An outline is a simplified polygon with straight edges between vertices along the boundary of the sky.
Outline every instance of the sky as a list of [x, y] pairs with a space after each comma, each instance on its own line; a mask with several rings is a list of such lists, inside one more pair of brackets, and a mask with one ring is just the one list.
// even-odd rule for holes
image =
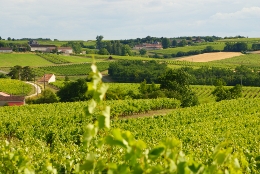
[[248, 37], [260, 37], [260, 0], [91, 0], [93, 1], [85, 0], [0, 0], [0, 14], [1, 18], [0, 23], [0, 36], [5, 39], [9, 37], [17, 39], [26, 38], [46, 38], [62, 40], [95, 40], [97, 35], [102, 35], [105, 40], [133, 39], [138, 38], [143, 38], [147, 36], [160, 37], [201, 36], [220, 36], [220, 37], [241, 35]]

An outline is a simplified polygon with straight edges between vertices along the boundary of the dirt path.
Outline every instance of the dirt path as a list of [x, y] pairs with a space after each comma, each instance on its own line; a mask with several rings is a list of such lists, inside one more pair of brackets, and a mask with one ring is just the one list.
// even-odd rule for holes
[[191, 56], [183, 58], [177, 59], [178, 60], [184, 61], [197, 62], [207, 62], [211, 61], [220, 60], [242, 55], [242, 53], [238, 52], [218, 52], [216, 53], [206, 53], [193, 56]]
[[160, 115], [165, 115], [170, 113], [176, 109], [163, 109], [161, 110], [156, 110], [147, 112], [149, 113], [137, 114], [124, 116], [120, 116], [119, 119], [126, 119], [135, 118], [148, 117]]

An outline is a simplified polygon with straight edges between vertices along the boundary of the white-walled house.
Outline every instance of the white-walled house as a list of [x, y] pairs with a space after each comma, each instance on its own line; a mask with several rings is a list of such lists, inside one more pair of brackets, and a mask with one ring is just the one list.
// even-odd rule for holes
[[12, 49], [7, 47], [0, 47], [0, 53], [11, 53], [12, 51]]
[[44, 82], [42, 83], [46, 82], [49, 83], [57, 81], [56, 80], [56, 78], [54, 74], [45, 74], [45, 75], [41, 77], [38, 81], [39, 82]]
[[59, 47], [58, 50], [58, 52], [61, 52], [67, 54], [72, 54], [73, 53], [73, 49], [70, 47]]
[[56, 49], [56, 46], [54, 45], [30, 45], [31, 51], [33, 52], [37, 51], [46, 52], [51, 52]]

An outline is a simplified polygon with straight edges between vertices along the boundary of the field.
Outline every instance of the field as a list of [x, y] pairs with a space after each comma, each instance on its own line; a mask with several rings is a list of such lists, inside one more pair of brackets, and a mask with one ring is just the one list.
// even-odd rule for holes
[[215, 53], [206, 53], [198, 55], [191, 56], [183, 58], [176, 59], [179, 60], [183, 61], [198, 62], [208, 62], [212, 61], [225, 59], [230, 58], [237, 56], [243, 55], [241, 54], [243, 53], [227, 52], [219, 52]]
[[[20, 166], [25, 166], [37, 173], [44, 171], [57, 169], [57, 173], [73, 173], [83, 166], [88, 169], [97, 158], [104, 161], [95, 166], [106, 165], [112, 168], [116, 164], [121, 164], [122, 156], [124, 147], [136, 144], [134, 151], [138, 151], [138, 147], [143, 146], [142, 139], [147, 146], [139, 153], [145, 155], [152, 156], [146, 153], [166, 138], [175, 138], [181, 141], [180, 147], [174, 144], [175, 148], [182, 149], [188, 158], [192, 158], [196, 161], [208, 165], [213, 161], [214, 148], [221, 143], [227, 143], [224, 148], [229, 147], [240, 163], [242, 167], [248, 162], [248, 169], [244, 169], [243, 172], [250, 170], [254, 173], [259, 173], [260, 121], [260, 87], [243, 87], [243, 99], [215, 102], [211, 93], [215, 86], [191, 86], [202, 104], [198, 106], [186, 108], [180, 108], [180, 101], [169, 99], [115, 100], [102, 102], [97, 108], [93, 116], [87, 117], [84, 113], [89, 102], [58, 103], [50, 104], [30, 105], [18, 107], [0, 107], [0, 160], [8, 169], [21, 170]], [[91, 55], [73, 56], [60, 56], [45, 58], [54, 63], [45, 66], [38, 65], [36, 69], [39, 73], [54, 73], [58, 75], [85, 75], [91, 72], [89, 63], [85, 63], [85, 60], [91, 60]], [[227, 59], [209, 62], [193, 62], [170, 60], [159, 60], [173, 66], [218, 66], [232, 68], [241, 64], [260, 66], [258, 61], [259, 55], [248, 54]], [[96, 137], [103, 137], [110, 134], [112, 139], [106, 138], [99, 142], [95, 137], [92, 143], [86, 145], [87, 138], [92, 138], [96, 130], [87, 125], [97, 120], [103, 105], [111, 105], [111, 110], [110, 114], [112, 118], [111, 124], [112, 130], [101, 129]], [[130, 90], [137, 94], [139, 84], [113, 83], [108, 83], [111, 90], [126, 92]], [[171, 113], [164, 116], [159, 115], [143, 118], [140, 114], [159, 109], [173, 109]], [[106, 56], [97, 56], [97, 66], [100, 71], [107, 70], [109, 63]], [[135, 57], [113, 56], [113, 60], [128, 59], [145, 60], [143, 57]], [[167, 161], [162, 157], [149, 164], [155, 168], [159, 168], [158, 165]], [[129, 132], [121, 135], [114, 129], [118, 129], [131, 131], [132, 137]], [[108, 145], [112, 140], [118, 143], [119, 147], [112, 148]], [[143, 161], [134, 155], [133, 159], [128, 161]], [[160, 153], [160, 146], [153, 153]], [[6, 86], [4, 90], [12, 89], [14, 87]], [[235, 153], [244, 154], [245, 160], [240, 156]], [[0, 86], [9, 83], [0, 81]], [[109, 143], [99, 148], [100, 143]], [[61, 61], [75, 62], [65, 64]], [[136, 119], [121, 119], [125, 117], [129, 118], [133, 117]], [[128, 147], [126, 153], [133, 149]], [[57, 86], [63, 84], [57, 81]], [[146, 60], [155, 60], [146, 57]], [[223, 151], [219, 155], [225, 155]], [[176, 156], [182, 156], [181, 152]], [[38, 57], [41, 61], [45, 59]]]
[[182, 52], [186, 52], [198, 50], [204, 50], [207, 46], [211, 46], [215, 49], [213, 50], [223, 50], [225, 45], [225, 43], [219, 42], [220, 43], [215, 42], [213, 43], [208, 43], [205, 45], [191, 46], [179, 47], [173, 48], [169, 48], [161, 50], [158, 50], [148, 51], [152, 53], [163, 54], [168, 54], [168, 55], [172, 54], [176, 54], [181, 51]]
[[[157, 143], [167, 137], [174, 137], [181, 140], [183, 150], [187, 156], [191, 156], [197, 161], [207, 163], [213, 153], [214, 147], [223, 141], [227, 141], [234, 150], [240, 152], [240, 149], [246, 149], [245, 153], [253, 158], [259, 156], [259, 144], [260, 138], [259, 134], [260, 104], [260, 99], [241, 99], [239, 100], [225, 101], [217, 103], [206, 104], [190, 108], [181, 109], [177, 109], [167, 116], [157, 116], [146, 118], [120, 120], [112, 120], [111, 127], [130, 131], [133, 135], [135, 139], [142, 140], [150, 147], [154, 147]], [[37, 171], [44, 171], [44, 161], [46, 158], [52, 160], [52, 166], [59, 171], [67, 164], [70, 163], [72, 168], [76, 167], [77, 159], [83, 159], [86, 152], [84, 152], [84, 146], [80, 146], [84, 128], [92, 119], [82, 115], [83, 109], [87, 104], [86, 102], [77, 102], [73, 103], [66, 103], [35, 105], [12, 108], [12, 111], [7, 107], [0, 108], [1, 126], [0, 136], [9, 138], [11, 140], [10, 145], [15, 149], [21, 147], [27, 147], [27, 151], [20, 149], [19, 155], [24, 154], [31, 164], [33, 169]], [[128, 113], [128, 109], [132, 108], [133, 104], [128, 104], [121, 101], [112, 101], [108, 103], [114, 110], [118, 114], [120, 110], [125, 109]], [[115, 162], [119, 159], [123, 152], [118, 150], [108, 151], [105, 148], [101, 155]], [[252, 161], [250, 163], [250, 170], [257, 170]], [[106, 156], [113, 153], [113, 158]], [[145, 99], [139, 102], [145, 104]], [[69, 170], [68, 167], [62, 170]], [[103, 135], [102, 131], [99, 136]], [[159, 105], [152, 101], [155, 105]], [[136, 106], [143, 106], [138, 104]], [[95, 150], [90, 147], [89, 149]]]
[[[53, 73], [57, 75], [63, 76], [65, 75], [69, 76], [73, 76], [78, 75], [78, 76], [82, 75], [86, 75], [90, 73], [92, 71], [90, 65], [92, 64], [88, 63], [81, 63], [79, 64], [66, 64], [62, 65], [50, 66], [39, 67], [35, 69], [36, 73], [39, 75], [43, 75], [45, 71], [45, 73]], [[109, 62], [98, 62], [96, 63], [99, 68], [100, 72], [101, 71], [107, 70], [109, 66]]]
[[8, 94], [17, 95], [26, 95], [30, 94], [33, 90], [33, 89], [32, 85], [27, 84], [24, 82], [18, 80], [8, 79], [1, 79], [0, 77], [0, 91], [4, 92]]
[[52, 65], [54, 64], [34, 54], [28, 53], [18, 53], [2, 54], [4, 53], [0, 54], [0, 67], [12, 67], [16, 65], [25, 66], [29, 66], [33, 67], [40, 66], [47, 66]]

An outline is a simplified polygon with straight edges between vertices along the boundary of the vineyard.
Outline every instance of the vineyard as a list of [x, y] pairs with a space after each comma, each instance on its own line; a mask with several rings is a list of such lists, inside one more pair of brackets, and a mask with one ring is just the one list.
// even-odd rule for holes
[[[256, 174], [258, 169], [255, 164], [259, 163], [257, 156], [259, 156], [259, 145], [260, 99], [242, 99], [202, 105], [195, 107], [183, 109], [177, 109], [167, 116], [156, 116], [148, 118], [130, 119], [123, 120], [119, 119], [112, 120], [111, 127], [130, 131], [136, 139], [145, 141], [150, 149], [160, 141], [167, 137], [174, 137], [181, 140], [182, 144], [183, 150], [188, 156], [192, 156], [195, 160], [206, 164], [210, 162], [214, 147], [224, 141], [228, 141], [235, 152], [243, 152], [249, 162], [249, 170]], [[83, 115], [83, 108], [87, 106], [87, 102], [76, 102], [74, 103], [64, 103], [52, 104], [32, 105], [20, 107], [4, 107], [0, 108], [1, 126], [0, 137], [6, 137], [10, 142], [9, 146], [2, 146], [2, 148], [14, 147], [20, 149], [18, 154], [27, 156], [20, 161], [27, 159], [27, 163], [31, 165], [31, 168], [37, 172], [47, 170], [45, 167], [46, 160], [52, 161], [52, 167], [58, 170], [59, 174], [62, 171], [69, 171], [76, 167], [75, 164], [79, 160], [84, 159], [84, 154], [88, 152], [83, 150], [85, 146], [81, 146], [83, 133], [86, 131], [85, 126], [94, 119]], [[169, 100], [165, 101], [157, 99], [150, 102], [149, 100], [136, 100], [132, 102], [114, 101], [108, 103], [112, 108], [111, 113], [129, 113], [129, 108], [135, 108], [132, 106], [144, 107], [142, 112], [146, 112], [145, 109], [152, 105], [156, 106], [160, 103], [164, 103], [162, 107], [174, 106], [173, 108], [178, 107], [178, 102]], [[113, 156], [109, 158], [110, 150], [106, 149], [99, 154], [115, 162], [120, 160], [121, 151], [113, 151]], [[91, 145], [88, 149], [91, 151], [95, 150]], [[102, 136], [104, 132], [102, 130], [98, 136]], [[131, 111], [137, 112], [136, 108]], [[9, 164], [10, 168], [14, 164]]]
[[18, 80], [8, 79], [1, 79], [0, 77], [0, 91], [10, 94], [15, 95], [27, 95], [33, 90], [31, 85], [28, 84], [24, 82]]
[[35, 54], [46, 60], [55, 64], [59, 64], [72, 63], [62, 58], [61, 57], [61, 56], [54, 54]]
[[[81, 63], [79, 64], [68, 64], [62, 65], [50, 66], [38, 67], [36, 70], [37, 74], [42, 75], [43, 75], [45, 71], [45, 73], [53, 73], [56, 75], [65, 75], [69, 76], [78, 75], [86, 75], [90, 73], [91, 72], [90, 63]], [[96, 63], [100, 70], [101, 71], [107, 70], [109, 66], [109, 62], [98, 62]]]
[[12, 67], [16, 65], [25, 66], [30, 66], [35, 67], [40, 65], [43, 66], [47, 66], [52, 65], [54, 64], [40, 57], [35, 54], [25, 53], [13, 53], [11, 54], [0, 54], [0, 66], [3, 67]]
[[211, 43], [213, 44], [208, 43], [205, 45], [191, 46], [179, 47], [173, 48], [169, 48], [161, 50], [157, 50], [151, 51], [152, 53], [165, 54], [177, 54], [179, 52], [186, 52], [200, 50], [200, 51], [205, 49], [208, 46], [212, 46], [214, 50], [220, 50], [220, 51], [224, 50], [224, 48], [225, 44], [220, 42], [215, 42], [217, 43]]

